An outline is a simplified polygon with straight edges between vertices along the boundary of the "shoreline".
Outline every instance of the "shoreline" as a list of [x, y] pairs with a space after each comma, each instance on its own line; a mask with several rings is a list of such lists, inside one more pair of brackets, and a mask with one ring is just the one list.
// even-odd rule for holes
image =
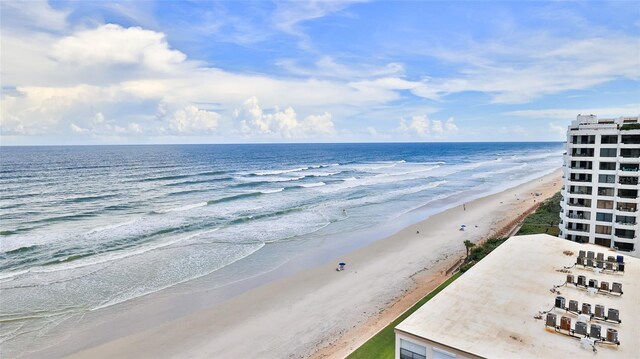
[[[507, 190], [489, 195], [466, 203], [466, 211], [459, 205], [412, 224], [394, 234], [354, 250], [338, 258], [347, 262], [347, 271], [335, 272], [335, 265], [327, 262], [304, 269], [283, 278], [276, 277], [273, 281], [238, 293], [215, 305], [198, 303], [207, 300], [206, 289], [193, 291], [195, 299], [186, 298], [175, 308], [168, 308], [164, 295], [127, 305], [88, 329], [117, 332], [117, 323], [124, 324], [125, 330], [111, 334], [115, 339], [97, 339], [89, 333], [63, 338], [58, 345], [27, 354], [31, 356], [47, 353], [53, 356], [92, 357], [127, 356], [155, 357], [202, 356], [233, 357], [241, 356], [288, 357], [342, 357], [368, 339], [389, 318], [388, 323], [400, 314], [406, 302], [409, 307], [446, 278], [445, 271], [464, 254], [463, 239], [477, 242], [500, 229], [524, 208], [544, 199], [546, 195], [534, 198], [528, 195], [542, 185], [549, 187], [549, 197], [560, 188], [560, 170]], [[129, 315], [136, 310], [164, 316], [165, 320], [143, 318], [131, 324]], [[203, 308], [192, 311], [182, 309], [194, 303]], [[469, 223], [468, 230], [463, 232], [457, 230], [460, 223]], [[251, 338], [251, 345], [246, 345], [247, 338]]]

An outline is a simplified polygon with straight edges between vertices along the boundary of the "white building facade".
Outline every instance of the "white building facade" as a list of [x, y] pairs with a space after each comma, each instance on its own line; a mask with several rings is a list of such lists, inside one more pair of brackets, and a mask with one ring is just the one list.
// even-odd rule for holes
[[640, 125], [639, 117], [622, 117], [614, 119], [599, 119], [593, 115], [586, 116], [578, 115], [568, 128], [567, 135], [566, 152], [564, 156], [564, 170], [561, 208], [560, 237], [577, 242], [595, 244], [616, 249], [636, 257], [640, 256], [638, 236], [640, 232], [639, 222], [640, 196], [639, 176], [640, 172]]

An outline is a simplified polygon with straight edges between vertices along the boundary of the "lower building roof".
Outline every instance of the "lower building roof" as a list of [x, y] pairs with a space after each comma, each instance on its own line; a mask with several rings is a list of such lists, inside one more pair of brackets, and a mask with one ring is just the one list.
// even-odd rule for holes
[[[619, 309], [621, 324], [590, 322], [602, 325], [603, 337], [608, 327], [618, 330], [619, 346], [595, 344], [599, 357], [640, 358], [640, 348], [638, 344], [640, 325], [640, 259], [624, 255], [625, 267], [624, 273], [599, 272], [579, 266], [566, 269], [574, 264], [580, 250], [602, 252], [605, 258], [620, 254], [603, 247], [590, 244], [581, 244], [543, 234], [512, 237], [496, 249], [396, 327], [396, 333], [404, 333], [478, 356], [490, 358], [516, 357], [521, 358], [540, 358], [591, 354], [591, 349], [582, 348], [579, 339], [556, 333], [545, 325], [545, 315], [540, 320], [534, 317], [553, 308], [557, 294], [550, 289], [565, 282], [567, 274], [584, 275], [588, 279], [622, 283], [623, 296], [590, 293], [573, 285], [565, 285], [557, 289], [567, 302], [572, 299], [581, 303], [589, 303], [594, 309], [596, 304], [604, 305], [606, 311], [610, 308]], [[559, 323], [561, 315], [570, 317], [574, 328], [577, 316], [554, 308]]]

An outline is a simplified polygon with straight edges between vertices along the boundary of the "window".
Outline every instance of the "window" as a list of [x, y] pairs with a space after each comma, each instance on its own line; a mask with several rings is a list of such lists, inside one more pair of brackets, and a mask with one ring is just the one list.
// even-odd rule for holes
[[601, 138], [601, 143], [604, 144], [616, 144], [618, 141], [618, 136], [616, 135], [602, 135]]
[[400, 359], [426, 359], [426, 347], [412, 342], [404, 339], [400, 339]]
[[451, 359], [456, 358], [456, 355], [437, 348], [433, 348], [433, 351], [432, 351], [434, 359]]
[[603, 174], [599, 175], [599, 183], [615, 183], [615, 175], [601, 175]]
[[619, 249], [617, 250], [623, 251], [630, 252], [634, 250], [634, 244], [632, 243], [618, 242], [614, 242], [614, 247], [616, 247]]
[[599, 221], [608, 222], [612, 222], [613, 218], [613, 215], [609, 213], [603, 213], [597, 212], [596, 215], [596, 220]]
[[617, 149], [613, 148], [601, 148], [600, 151], [600, 157], [617, 157]]
[[615, 236], [620, 238], [633, 239], [635, 235], [635, 231], [634, 230], [620, 229], [616, 229], [615, 232]]
[[601, 196], [614, 196], [614, 188], [598, 187], [598, 195]]
[[611, 247], [611, 239], [596, 237], [595, 238], [595, 244], [598, 245], [606, 247]]
[[595, 233], [599, 234], [603, 234], [610, 235], [612, 232], [612, 228], [613, 227], [609, 226], [596, 225], [595, 229]]
[[600, 162], [600, 170], [610, 170], [614, 171], [616, 168], [616, 163], [614, 162]]
[[597, 208], [604, 209], [613, 209], [613, 201], [602, 200], [598, 200], [597, 203]]

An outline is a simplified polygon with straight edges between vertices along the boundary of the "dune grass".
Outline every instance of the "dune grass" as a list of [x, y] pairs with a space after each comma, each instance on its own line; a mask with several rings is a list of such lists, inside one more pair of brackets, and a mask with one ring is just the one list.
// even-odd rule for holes
[[559, 232], [559, 228], [558, 227], [560, 219], [559, 215], [561, 209], [560, 204], [561, 194], [559, 192], [544, 201], [536, 211], [525, 219], [522, 226], [516, 235], [523, 235], [545, 233], [554, 236], [558, 236]]

